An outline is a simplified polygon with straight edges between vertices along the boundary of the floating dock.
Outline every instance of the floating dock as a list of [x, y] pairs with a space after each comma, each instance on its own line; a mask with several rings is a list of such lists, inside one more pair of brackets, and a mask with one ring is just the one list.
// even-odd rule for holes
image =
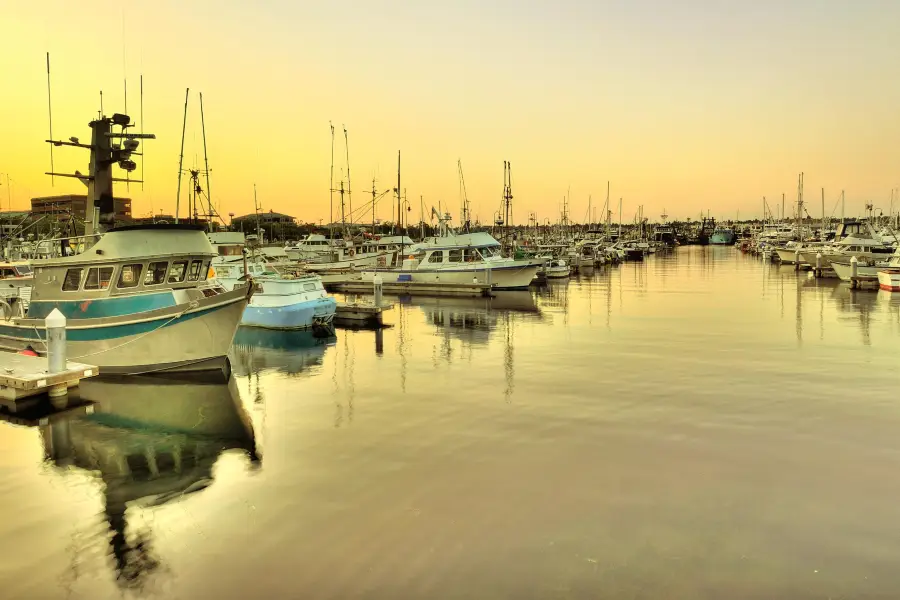
[[335, 320], [336, 324], [354, 327], [379, 327], [383, 325], [383, 311], [392, 309], [393, 305], [386, 305], [377, 306], [371, 303], [364, 303], [356, 302], [350, 303], [342, 302], [338, 302], [335, 315]]
[[[406, 282], [386, 282], [382, 284], [384, 293], [390, 295], [458, 297], [478, 297], [491, 295], [491, 285], [487, 283], [446, 284], [442, 283], [410, 281]], [[359, 294], [373, 295], [373, 283], [356, 279], [331, 279], [323, 282], [328, 291], [334, 293]]]
[[68, 389], [77, 386], [82, 379], [96, 376], [100, 372], [97, 366], [73, 362], [67, 362], [64, 369], [54, 373], [49, 373], [47, 357], [31, 356], [0, 351], [0, 401], [12, 402], [33, 396], [48, 394], [52, 397], [65, 395]]

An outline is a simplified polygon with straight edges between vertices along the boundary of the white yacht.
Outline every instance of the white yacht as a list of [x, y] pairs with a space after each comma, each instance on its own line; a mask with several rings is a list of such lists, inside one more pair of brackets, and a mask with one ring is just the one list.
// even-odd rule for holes
[[410, 281], [456, 283], [490, 283], [494, 289], [525, 289], [530, 285], [544, 261], [537, 259], [518, 260], [502, 256], [500, 242], [485, 232], [456, 234], [447, 225], [449, 214], [441, 219], [441, 235], [429, 238], [409, 248], [401, 267], [369, 270], [363, 272], [363, 279], [371, 281], [377, 273], [386, 282], [401, 282]]

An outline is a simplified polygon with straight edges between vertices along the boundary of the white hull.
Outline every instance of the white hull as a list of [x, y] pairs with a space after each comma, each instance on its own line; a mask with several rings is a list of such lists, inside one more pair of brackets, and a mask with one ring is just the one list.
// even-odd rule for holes
[[[247, 302], [246, 292], [240, 291], [220, 294], [222, 302], [186, 311], [161, 316], [150, 321], [126, 322], [121, 325], [106, 327], [99, 326], [78, 328], [78, 320], [70, 320], [67, 330], [67, 359], [99, 366], [101, 374], [124, 374], [131, 375], [169, 371], [198, 371], [224, 368], [228, 351]], [[46, 330], [41, 326], [13, 326], [8, 322], [0, 322], [0, 348], [15, 351], [29, 348], [41, 355], [45, 354]], [[106, 335], [112, 329], [127, 332], [130, 327], [136, 333], [120, 335]], [[105, 339], [80, 339], [82, 332], [91, 332], [87, 337], [101, 337]], [[184, 306], [171, 309], [176, 311]]]
[[[839, 278], [843, 281], [851, 281], [851, 268], [849, 264], [841, 263], [831, 263], [831, 266]], [[857, 275], [865, 277], [876, 277], [879, 271], [885, 269], [885, 267], [871, 266], [859, 264], [857, 266]]]
[[362, 272], [362, 280], [371, 282], [376, 274], [380, 275], [385, 282], [391, 283], [403, 281], [411, 281], [427, 283], [463, 284], [480, 283], [489, 283], [496, 289], [520, 289], [527, 288], [536, 276], [539, 266], [532, 261], [512, 261], [492, 267], [487, 267], [482, 264], [470, 266], [461, 263], [458, 268], [450, 269], [393, 269], [366, 271]]

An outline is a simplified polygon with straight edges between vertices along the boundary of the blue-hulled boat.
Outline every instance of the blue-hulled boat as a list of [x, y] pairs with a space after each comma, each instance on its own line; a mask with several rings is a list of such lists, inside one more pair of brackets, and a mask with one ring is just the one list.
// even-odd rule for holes
[[243, 315], [241, 326], [280, 330], [295, 330], [331, 326], [336, 310], [336, 301], [328, 295], [319, 276], [312, 274], [295, 276], [281, 274], [268, 266], [262, 256], [245, 257], [244, 236], [239, 232], [209, 233], [209, 237], [218, 250], [219, 256], [213, 263], [215, 278], [225, 289], [234, 289], [245, 284], [248, 277], [255, 282], [255, 292]]

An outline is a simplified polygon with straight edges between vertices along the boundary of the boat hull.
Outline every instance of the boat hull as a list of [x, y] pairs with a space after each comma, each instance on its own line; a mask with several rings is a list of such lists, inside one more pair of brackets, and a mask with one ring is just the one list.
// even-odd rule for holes
[[[831, 267], [839, 278], [843, 281], [851, 281], [851, 266], [846, 263], [841, 263], [836, 262], [831, 263]], [[884, 269], [884, 267], [872, 266], [857, 264], [857, 275], [863, 277], [876, 277], [879, 271]]]
[[336, 301], [329, 297], [314, 300], [278, 306], [256, 306], [253, 301], [245, 308], [241, 322], [241, 326], [278, 330], [299, 330], [328, 325], [333, 321], [336, 309]]
[[[102, 374], [132, 375], [165, 372], [187, 372], [226, 369], [228, 351], [248, 300], [247, 291], [243, 288], [218, 295], [213, 302], [200, 303], [194, 308], [183, 305], [156, 312], [161, 314], [143, 318], [138, 315], [114, 324], [81, 324], [75, 319], [70, 320], [67, 329], [67, 359], [98, 365]], [[0, 349], [15, 351], [30, 349], [41, 355], [46, 355], [46, 330], [41, 321], [25, 320], [21, 322], [7, 321], [0, 323]], [[97, 318], [82, 321], [99, 321]]]
[[896, 269], [888, 269], [886, 270], [880, 270], [877, 274], [878, 281], [880, 289], [891, 292], [900, 292], [900, 270]]
[[541, 261], [515, 261], [514, 264], [509, 264], [487, 268], [480, 265], [476, 267], [455, 269], [437, 269], [433, 270], [417, 269], [398, 269], [371, 271], [364, 271], [361, 278], [366, 281], [372, 281], [376, 274], [382, 277], [383, 281], [387, 283], [416, 282], [454, 284], [490, 283], [494, 289], [502, 290], [527, 289], [534, 279], [540, 266]]

